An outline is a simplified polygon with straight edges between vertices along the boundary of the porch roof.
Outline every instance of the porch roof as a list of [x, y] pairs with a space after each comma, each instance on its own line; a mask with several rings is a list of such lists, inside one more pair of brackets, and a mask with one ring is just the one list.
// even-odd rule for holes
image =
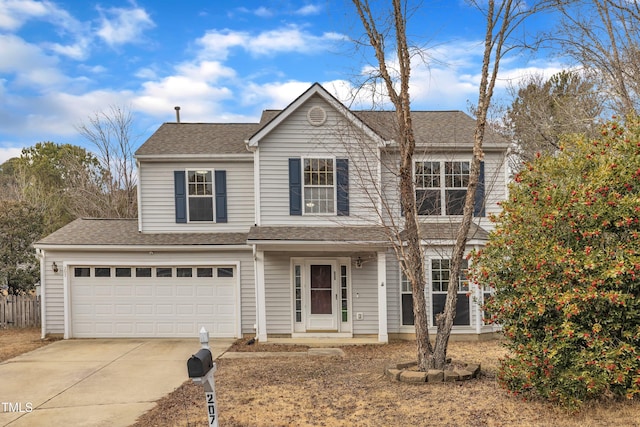
[[[455, 241], [458, 230], [461, 224], [460, 222], [454, 222], [449, 221], [443, 222], [424, 223], [420, 224], [421, 240], [435, 241], [433, 240], [444, 241]], [[475, 223], [472, 222], [467, 235], [467, 240], [488, 240], [489, 233], [484, 229]], [[401, 238], [405, 238], [405, 230], [401, 234]]]
[[248, 237], [248, 243], [267, 242], [325, 242], [348, 243], [388, 243], [388, 239], [382, 227], [372, 226], [275, 226], [255, 226], [250, 229]]
[[142, 233], [138, 231], [138, 219], [90, 219], [82, 218], [77, 219], [35, 243], [35, 247], [56, 246], [146, 246], [184, 246], [207, 245], [246, 245], [247, 233]]

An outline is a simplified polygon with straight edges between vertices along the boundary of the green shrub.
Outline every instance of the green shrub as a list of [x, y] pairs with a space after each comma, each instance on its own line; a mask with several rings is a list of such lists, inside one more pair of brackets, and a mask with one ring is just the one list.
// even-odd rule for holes
[[612, 122], [603, 127], [599, 140], [586, 140], [580, 137], [566, 138], [562, 149], [553, 156], [540, 157], [516, 176], [500, 214], [491, 219], [497, 224], [485, 248], [473, 254], [472, 276], [479, 283], [494, 290], [494, 296], [486, 300], [485, 313], [491, 313], [488, 320], [502, 325], [510, 353], [501, 363], [497, 381], [509, 391], [529, 398], [540, 397], [575, 408], [587, 400], [603, 397], [622, 396], [631, 399], [640, 392], [640, 121], [634, 118], [624, 123]]

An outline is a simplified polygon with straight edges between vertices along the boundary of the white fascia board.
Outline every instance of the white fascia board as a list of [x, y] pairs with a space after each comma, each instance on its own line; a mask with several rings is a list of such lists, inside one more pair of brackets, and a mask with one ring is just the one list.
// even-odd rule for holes
[[379, 242], [333, 242], [311, 241], [250, 241], [254, 245], [261, 251], [268, 251], [272, 250], [277, 251], [304, 251], [335, 252], [362, 251], [373, 252], [382, 250], [386, 250], [389, 246]]
[[253, 153], [247, 152], [248, 153], [236, 154], [216, 154], [212, 153], [194, 154], [173, 154], [151, 155], [139, 155], [135, 157], [138, 162], [142, 161], [147, 162], [164, 162], [173, 160], [180, 161], [204, 161], [202, 160], [211, 161], [246, 161], [248, 162], [253, 160]]
[[137, 252], [183, 252], [241, 250], [251, 251], [251, 246], [247, 245], [174, 245], [158, 246], [146, 245], [142, 246], [132, 245], [60, 245], [38, 244], [36, 248], [49, 251], [78, 251], [103, 252], [120, 252], [124, 251]]

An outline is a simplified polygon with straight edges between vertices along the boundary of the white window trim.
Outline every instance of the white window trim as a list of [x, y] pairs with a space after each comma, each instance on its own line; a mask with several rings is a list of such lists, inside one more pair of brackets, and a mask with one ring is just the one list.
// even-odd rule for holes
[[[422, 190], [433, 190], [438, 189], [440, 192], [440, 215], [430, 215], [418, 214], [419, 216], [424, 218], [441, 216], [456, 217], [460, 217], [463, 215], [447, 215], [446, 210], [447, 206], [446, 201], [446, 190], [462, 190], [464, 187], [446, 187], [446, 169], [445, 164], [449, 162], [450, 163], [457, 162], [455, 163], [465, 162], [471, 165], [471, 160], [465, 159], [452, 159], [446, 160], [439, 158], [432, 159], [426, 158], [415, 158], [413, 161], [412, 176], [415, 188], [415, 191]], [[415, 185], [416, 179], [416, 163], [421, 163], [424, 162], [436, 162], [440, 164], [440, 187], [419, 187]], [[464, 189], [468, 190], [468, 186]]]
[[[302, 214], [309, 216], [333, 216], [337, 215], [337, 181], [336, 160], [335, 156], [308, 156], [304, 157], [301, 157], [301, 172]], [[305, 185], [304, 176], [305, 171], [304, 168], [305, 160], [314, 160], [312, 159], [325, 160], [331, 160], [333, 163], [333, 185], [331, 186], [333, 189], [333, 212], [321, 212], [315, 213], [306, 211], [305, 189], [307, 186]], [[329, 188], [329, 185], [323, 186], [315, 185], [317, 186], [308, 186], [315, 188]]]
[[[186, 205], [186, 209], [187, 223], [191, 223], [196, 224], [203, 223], [207, 224], [216, 223], [216, 199], [215, 184], [216, 186], [215, 177], [215, 169], [211, 168], [185, 168], [185, 183]], [[191, 197], [193, 197], [189, 193], [189, 171], [202, 171], [211, 172], [211, 176], [212, 192], [211, 196], [212, 200], [212, 221], [192, 221], [190, 217], [190, 204], [189, 204]], [[193, 196], [194, 197], [205, 197], [203, 196]]]
[[[427, 311], [429, 324], [431, 327], [435, 327], [435, 320], [433, 317], [433, 295], [446, 295], [448, 291], [433, 291], [432, 274], [433, 260], [447, 260], [451, 261], [450, 257], [446, 258], [442, 256], [430, 256], [427, 258], [428, 264], [426, 270], [428, 291], [427, 289], [428, 295], [429, 307]], [[472, 306], [473, 298], [469, 297], [469, 307], [470, 325], [454, 325], [452, 329], [469, 329], [473, 324], [472, 320], [473, 318]], [[472, 283], [467, 276], [469, 291], [460, 291], [459, 284], [457, 294], [465, 294], [469, 292], [473, 294], [472, 287]], [[467, 269], [469, 269], [471, 265], [467, 264]], [[466, 251], [464, 256], [467, 255]]]

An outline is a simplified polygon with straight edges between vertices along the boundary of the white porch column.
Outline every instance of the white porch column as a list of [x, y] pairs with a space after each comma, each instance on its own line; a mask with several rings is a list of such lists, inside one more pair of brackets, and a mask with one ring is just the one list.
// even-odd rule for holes
[[387, 320], [387, 294], [386, 271], [386, 252], [379, 251], [381, 252], [377, 252], [378, 268], [378, 308], [379, 326], [378, 341], [386, 343], [388, 342]]
[[264, 271], [264, 251], [257, 250], [255, 258], [256, 280], [256, 291], [257, 339], [261, 342], [267, 342], [266, 310], [265, 286]]

